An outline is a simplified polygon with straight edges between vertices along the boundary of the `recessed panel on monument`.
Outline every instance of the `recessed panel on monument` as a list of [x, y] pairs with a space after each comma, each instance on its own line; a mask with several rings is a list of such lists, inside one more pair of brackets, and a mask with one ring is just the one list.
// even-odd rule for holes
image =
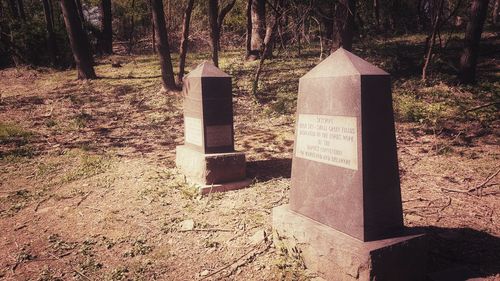
[[186, 76], [184, 80], [186, 96], [184, 102], [185, 145], [195, 150], [205, 153], [222, 153], [234, 151], [233, 114], [232, 103], [231, 77], [217, 68], [212, 64], [208, 62], [204, 62]]
[[390, 82], [390, 77], [387, 73], [345, 50], [339, 49], [300, 79], [297, 107], [295, 141], [292, 169], [292, 183], [290, 202], [290, 209], [323, 224], [363, 241], [377, 240], [399, 234], [403, 226], [402, 211]]

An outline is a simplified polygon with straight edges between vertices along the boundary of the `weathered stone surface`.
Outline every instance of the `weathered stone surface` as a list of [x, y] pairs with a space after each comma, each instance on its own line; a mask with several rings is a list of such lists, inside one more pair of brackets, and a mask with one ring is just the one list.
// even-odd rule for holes
[[211, 63], [205, 61], [184, 77], [184, 116], [185, 144], [176, 148], [176, 166], [186, 175], [187, 180], [200, 186], [200, 190], [202, 194], [227, 191], [247, 187], [252, 182], [246, 179], [246, 166], [244, 153], [234, 151], [234, 137], [231, 76], [223, 72]]
[[185, 133], [185, 145], [190, 147], [195, 150], [206, 153], [222, 153], [234, 151], [234, 142], [232, 96], [231, 76], [226, 74], [209, 62], [204, 62], [184, 77], [184, 89], [185, 97], [184, 101]]
[[389, 74], [345, 50], [339, 49], [300, 79], [291, 183], [290, 205], [273, 208], [273, 228], [278, 235], [286, 238], [287, 243], [300, 249], [305, 265], [326, 280], [347, 281], [361, 280], [380, 281], [412, 281], [423, 280], [425, 275], [425, 238], [421, 235], [411, 235], [404, 229], [394, 126], [390, 79]]
[[425, 280], [426, 244], [425, 236], [412, 234], [408, 234], [394, 238], [365, 242], [359, 240], [290, 210], [288, 205], [273, 208], [273, 228], [279, 237], [274, 237], [273, 242], [279, 239], [291, 248], [295, 247], [299, 249], [307, 268], [316, 272], [321, 277], [327, 280], [344, 281], [380, 281], [418, 281]]
[[201, 185], [207, 185], [240, 181], [246, 178], [246, 169], [245, 154], [240, 152], [209, 154], [205, 154], [186, 146], [177, 146], [176, 151], [176, 166], [192, 181]]
[[395, 135], [389, 74], [343, 49], [339, 49], [300, 79], [297, 109], [296, 137], [292, 169], [292, 176], [290, 202], [291, 209], [324, 224], [364, 241], [375, 240], [397, 235], [403, 224]]

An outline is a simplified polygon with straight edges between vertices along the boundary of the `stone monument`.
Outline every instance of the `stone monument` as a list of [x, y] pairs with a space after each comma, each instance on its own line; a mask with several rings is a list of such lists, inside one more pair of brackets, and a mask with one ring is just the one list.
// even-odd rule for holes
[[273, 226], [277, 235], [300, 247], [307, 267], [318, 272], [320, 276], [328, 280], [422, 280], [425, 266], [425, 237], [417, 234], [408, 234], [403, 225], [403, 219], [393, 114], [390, 75], [382, 70], [341, 48], [335, 52], [300, 79], [296, 119], [295, 143], [292, 167], [290, 204], [273, 209]]
[[233, 110], [231, 77], [209, 62], [204, 62], [198, 66], [184, 78], [184, 120], [185, 144], [176, 148], [176, 165], [184, 174], [189, 182], [199, 185], [202, 194], [232, 190], [248, 186], [251, 181], [246, 178], [246, 169], [245, 154], [234, 150]]

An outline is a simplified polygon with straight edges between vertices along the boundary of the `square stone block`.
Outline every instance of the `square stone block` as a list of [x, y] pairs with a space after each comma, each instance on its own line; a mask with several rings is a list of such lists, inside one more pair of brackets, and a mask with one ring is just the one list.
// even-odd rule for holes
[[176, 147], [176, 165], [188, 179], [189, 181], [201, 186], [202, 193], [226, 191], [242, 188], [249, 185], [252, 181], [246, 179], [246, 167], [245, 154], [241, 152], [206, 154], [184, 145]]
[[319, 276], [327, 280], [344, 281], [402, 281], [416, 281], [425, 280], [426, 246], [426, 237], [420, 234], [406, 235], [388, 239], [364, 242], [290, 210], [288, 205], [273, 208], [273, 227], [276, 236], [274, 241], [282, 240], [287, 247], [299, 249], [307, 268], [318, 273]]

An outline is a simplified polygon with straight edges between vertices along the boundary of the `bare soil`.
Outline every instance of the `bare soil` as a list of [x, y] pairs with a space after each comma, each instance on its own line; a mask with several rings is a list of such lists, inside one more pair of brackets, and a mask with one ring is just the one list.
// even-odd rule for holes
[[[221, 67], [235, 77], [246, 77], [234, 81], [236, 149], [247, 152], [248, 174], [255, 182], [247, 189], [200, 197], [175, 168], [175, 146], [183, 143], [181, 94], [160, 92], [159, 69], [153, 56], [113, 57], [122, 62], [123, 68], [113, 68], [106, 60], [96, 68], [101, 78], [93, 81], [75, 81], [75, 71], [55, 71], [43, 69], [11, 69], [0, 71], [0, 123], [9, 133], [0, 142], [0, 280], [308, 280], [316, 277], [306, 269], [298, 256], [291, 256], [272, 243], [271, 208], [288, 203], [293, 142], [294, 113], [272, 113], [278, 99], [264, 103], [248, 95], [250, 73], [256, 64], [240, 62], [240, 56], [231, 57]], [[474, 277], [500, 281], [500, 259], [499, 184], [498, 115], [485, 124], [475, 120], [430, 126], [421, 122], [397, 122], [397, 136], [405, 225], [428, 232], [430, 238], [429, 269], [433, 271], [456, 267], [468, 269]], [[267, 78], [264, 92], [296, 91], [297, 79], [318, 61], [312, 58], [291, 60], [267, 69], [263, 76]], [[275, 80], [280, 71], [289, 73], [289, 80]], [[472, 97], [466, 107], [472, 107], [483, 102]]]

